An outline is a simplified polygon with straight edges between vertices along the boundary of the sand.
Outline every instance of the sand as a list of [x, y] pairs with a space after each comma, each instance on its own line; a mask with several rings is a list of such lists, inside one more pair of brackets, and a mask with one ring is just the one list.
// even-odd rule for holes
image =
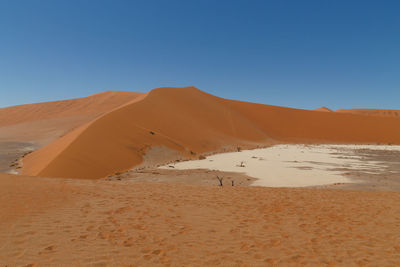
[[[193, 87], [184, 88], [158, 88], [121, 107], [115, 109], [95, 119], [77, 131], [70, 132], [62, 138], [35, 152], [24, 158], [22, 173], [27, 175], [51, 177], [96, 179], [131, 169], [143, 163], [145, 155], [150, 148], [157, 146], [176, 151], [185, 159], [196, 158], [203, 154], [232, 150], [239, 146], [253, 148], [278, 142], [311, 143], [387, 143], [400, 144], [400, 125], [397, 118], [355, 115], [342, 113], [309, 111], [222, 99], [203, 92]], [[172, 153], [168, 160], [173, 161], [177, 159]]]
[[394, 110], [374, 109], [340, 109], [335, 112], [343, 113], [347, 113], [361, 115], [376, 116], [383, 117], [387, 117], [400, 118], [400, 110]]
[[89, 115], [90, 116], [97, 115], [108, 112], [129, 102], [143, 95], [143, 93], [126, 92], [118, 91], [109, 91], [93, 95], [92, 96], [68, 100], [56, 101], [30, 104], [13, 106], [12, 107], [0, 108], [0, 127], [29, 122], [40, 121], [50, 119]]
[[351, 151], [355, 149], [369, 149], [389, 151], [391, 150], [400, 151], [400, 146], [336, 145], [278, 145], [268, 148], [242, 151], [238, 152], [226, 153], [210, 156], [203, 160], [199, 160], [180, 162], [166, 165], [159, 168], [168, 169], [172, 167], [179, 170], [196, 169], [206, 169], [230, 172], [236, 172], [243, 173], [249, 176], [258, 179], [251, 184], [255, 186], [280, 187], [302, 187], [324, 185], [339, 183], [353, 183], [351, 179], [345, 176], [343, 171], [331, 170], [338, 168], [347, 168], [347, 173], [349, 170], [362, 170], [374, 171], [375, 169], [382, 170], [386, 167], [379, 161], [362, 161], [359, 157], [352, 154]]
[[24, 157], [28, 153], [32, 152], [37, 148], [34, 144], [26, 142], [15, 142], [17, 141], [1, 142], [0, 140], [0, 172], [11, 173], [18, 174], [21, 167], [21, 161], [17, 159]]
[[[0, 170], [8, 171], [11, 164], [27, 151], [36, 150], [57, 140], [74, 129], [86, 124], [95, 119], [99, 116], [125, 104], [144, 95], [143, 93], [120, 92], [111, 91], [86, 97], [75, 99], [59, 101], [22, 105], [4, 108], [0, 108]], [[10, 147], [16, 147], [12, 151]]]
[[34, 143], [39, 147], [49, 144], [70, 131], [91, 121], [103, 114], [109, 112], [130, 102], [144, 95], [143, 93], [137, 93], [110, 91], [82, 98], [68, 100], [21, 105], [4, 108], [0, 108], [0, 141], [10, 141], [29, 142]]
[[1, 203], [9, 203], [0, 209], [0, 264], [11, 266], [24, 266], [29, 264], [65, 266], [69, 265], [114, 266], [266, 266], [274, 264], [281, 266], [295, 265], [312, 266], [340, 265], [345, 266], [397, 266], [400, 262], [400, 215], [400, 193], [369, 192], [311, 189], [276, 189], [257, 187], [215, 187], [144, 183], [55, 179], [19, 177], [0, 174], [0, 193]]
[[[153, 169], [158, 165], [179, 160], [194, 159], [214, 153], [261, 147], [283, 142], [300, 143], [400, 143], [400, 127], [396, 118], [300, 110], [228, 100], [215, 97], [191, 87], [156, 89], [147, 94], [127, 94], [119, 92], [108, 92], [75, 101], [33, 104], [0, 109], [0, 170], [5, 171], [18, 160], [12, 171], [23, 164], [26, 172], [33, 175], [49, 176], [49, 178], [4, 174], [0, 173], [0, 266], [336, 266], [400, 266], [400, 192], [376, 192], [372, 190], [400, 190], [400, 177], [399, 150], [375, 150], [370, 147], [353, 147], [350, 153], [346, 147], [336, 147], [336, 152], [324, 156], [325, 161], [346, 155], [342, 162], [360, 161], [369, 168], [355, 168], [336, 165], [333, 171], [346, 172], [348, 178], [359, 183], [323, 185], [318, 188], [269, 188], [249, 185], [255, 179], [241, 173], [201, 170]], [[292, 163], [296, 172], [304, 168], [304, 164], [312, 164], [314, 169], [328, 168], [314, 163], [303, 163], [298, 166]], [[215, 175], [221, 175], [229, 185], [219, 187]], [[321, 188], [365, 189], [369, 191], [330, 190]], [[374, 161], [384, 162], [385, 169], [374, 168]], [[19, 160], [25, 153], [38, 147], [42, 148], [24, 157], [24, 161]], [[110, 175], [114, 175], [105, 179], [96, 179]], [[53, 177], [84, 178], [69, 179]]]
[[198, 169], [179, 170], [171, 168], [167, 169], [162, 169], [158, 168], [156, 169], [133, 170], [115, 175], [107, 177], [106, 180], [115, 181], [128, 181], [137, 182], [156, 183], [179, 184], [202, 186], [220, 186], [220, 183], [216, 176], [223, 178], [221, 183], [225, 186], [232, 186], [232, 181], [234, 186], [239, 187], [244, 186], [248, 186], [258, 179], [240, 173], [217, 171], [216, 170]]
[[314, 111], [327, 112], [334, 112], [332, 110], [326, 107], [319, 107], [321, 108], [314, 109]]

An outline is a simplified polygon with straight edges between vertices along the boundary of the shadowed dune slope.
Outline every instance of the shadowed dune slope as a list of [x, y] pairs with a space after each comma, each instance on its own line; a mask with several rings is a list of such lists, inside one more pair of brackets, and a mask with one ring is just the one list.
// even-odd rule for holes
[[391, 117], [400, 118], [400, 110], [395, 110], [375, 109], [340, 109], [335, 112], [342, 113], [348, 113], [360, 115], [380, 116], [383, 117]]
[[134, 167], [142, 162], [143, 156], [148, 148], [156, 146], [163, 146], [180, 152], [189, 157], [191, 153], [199, 153], [215, 151], [225, 146], [248, 144], [264, 144], [271, 140], [294, 142], [323, 142], [352, 143], [385, 142], [400, 143], [400, 126], [395, 118], [383, 118], [301, 110], [222, 99], [203, 92], [193, 87], [184, 88], [161, 88], [153, 90], [140, 100], [124, 106], [106, 114], [86, 126], [27, 156], [24, 160], [23, 174], [54, 177], [98, 178]]

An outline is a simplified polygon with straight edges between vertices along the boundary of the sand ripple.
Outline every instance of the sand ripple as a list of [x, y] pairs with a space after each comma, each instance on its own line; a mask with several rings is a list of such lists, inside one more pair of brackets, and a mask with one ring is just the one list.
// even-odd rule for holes
[[[12, 180], [13, 176], [1, 176], [1, 203], [11, 203], [15, 210], [21, 210], [14, 216], [8, 216], [12, 211], [4, 208], [0, 210], [2, 217], [0, 232], [0, 263], [21, 266], [31, 264], [108, 266], [112, 265], [157, 266], [264, 266], [269, 264], [315, 266], [333, 265], [352, 266], [394, 266], [400, 262], [400, 193], [395, 193], [344, 191], [336, 190], [250, 188], [214, 187], [124, 182], [55, 180], [22, 178]], [[17, 183], [32, 188], [36, 186], [36, 190], [27, 190], [31, 195], [15, 189]], [[33, 207], [28, 210], [22, 208], [30, 203]], [[15, 194], [4, 194], [7, 190]]]

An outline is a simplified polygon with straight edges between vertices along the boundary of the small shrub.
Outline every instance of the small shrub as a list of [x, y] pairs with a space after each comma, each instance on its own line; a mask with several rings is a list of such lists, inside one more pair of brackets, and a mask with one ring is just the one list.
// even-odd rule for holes
[[221, 186], [222, 188], [223, 184], [223, 177], [219, 177], [217, 174], [217, 178], [219, 182], [219, 186]]

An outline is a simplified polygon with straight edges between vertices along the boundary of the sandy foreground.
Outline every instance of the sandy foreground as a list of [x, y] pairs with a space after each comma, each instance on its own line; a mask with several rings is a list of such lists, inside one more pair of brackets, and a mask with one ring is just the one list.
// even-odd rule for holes
[[196, 160], [173, 163], [160, 167], [162, 169], [168, 169], [172, 168], [180, 170], [197, 169], [206, 169], [230, 172], [244, 173], [249, 176], [257, 179], [251, 184], [255, 186], [280, 187], [299, 187], [318, 186], [339, 183], [353, 183], [352, 179], [344, 174], [350, 170], [363, 170], [366, 172], [382, 172], [386, 171], [385, 161], [368, 160], [354, 152], [359, 150], [394, 151], [400, 152], [400, 146], [354, 145], [278, 145], [266, 148], [218, 154], [206, 158], [201, 160]]
[[313, 266], [400, 266], [400, 194], [393, 192], [373, 192], [313, 189], [278, 189], [258, 187], [226, 187], [194, 186], [174, 184], [140, 183], [128, 181], [97, 181], [36, 178], [0, 174], [0, 200], [2, 204], [0, 211], [0, 264], [10, 266], [38, 265], [125, 266], [266, 266], [274, 264], [282, 266], [294, 265]]

